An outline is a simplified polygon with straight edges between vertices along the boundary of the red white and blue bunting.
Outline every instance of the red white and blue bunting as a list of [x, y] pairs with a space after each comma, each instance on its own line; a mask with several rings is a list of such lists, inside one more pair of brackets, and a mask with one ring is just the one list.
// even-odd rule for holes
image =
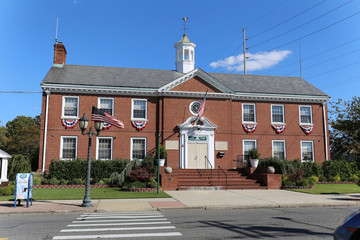
[[285, 128], [286, 130], [286, 125], [272, 125], [273, 129], [279, 134], [283, 132], [284, 132]]
[[149, 121], [131, 121], [132, 125], [138, 130], [142, 130], [143, 129], [147, 126], [148, 122]]
[[257, 127], [257, 125], [255, 124], [243, 124], [243, 126], [244, 130], [248, 133], [251, 133], [255, 131]]
[[310, 126], [300, 125], [305, 134], [309, 135], [310, 134], [313, 132], [314, 128], [314, 126]]
[[105, 130], [110, 129], [112, 125], [108, 123], [105, 123], [104, 121], [103, 126], [103, 130]]
[[78, 119], [61, 119], [62, 125], [67, 129], [71, 129], [75, 127], [78, 122]]

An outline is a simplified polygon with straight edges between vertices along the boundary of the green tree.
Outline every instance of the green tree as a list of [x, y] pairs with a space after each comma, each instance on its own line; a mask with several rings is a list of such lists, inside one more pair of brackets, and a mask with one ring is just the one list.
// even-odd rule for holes
[[360, 97], [353, 97], [352, 100], [346, 101], [340, 99], [336, 102], [329, 103], [332, 105], [330, 124], [332, 129], [330, 133], [331, 154], [333, 159], [343, 159], [344, 155], [348, 156], [350, 155], [360, 160]]
[[21, 155], [13, 155], [9, 161], [8, 172], [8, 177], [10, 181], [11, 181], [15, 180], [17, 172], [18, 173], [28, 173], [31, 171], [31, 167], [29, 159], [25, 156]]
[[20, 154], [26, 156], [30, 160], [33, 171], [37, 169], [38, 158], [39, 154], [40, 128], [40, 117], [38, 116], [34, 118], [22, 116], [19, 116], [11, 121], [7, 122], [6, 127], [6, 134], [5, 132], [6, 139], [6, 143], [4, 149], [7, 152], [12, 155], [16, 154]]

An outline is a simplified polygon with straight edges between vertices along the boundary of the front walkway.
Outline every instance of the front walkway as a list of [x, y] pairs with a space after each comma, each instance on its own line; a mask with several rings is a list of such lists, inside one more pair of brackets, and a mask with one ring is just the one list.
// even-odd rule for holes
[[88, 211], [92, 212], [137, 211], [146, 211], [177, 208], [188, 209], [209, 209], [213, 208], [222, 209], [245, 208], [264, 208], [309, 207], [346, 206], [354, 206], [354, 210], [360, 206], [360, 194], [348, 194], [338, 195], [332, 194], [314, 195], [283, 190], [231, 190], [225, 191], [221, 190], [207, 191], [165, 191], [173, 197], [159, 199], [155, 198], [149, 199], [112, 199], [92, 200], [93, 207], [87, 208], [81, 207], [82, 200], [60, 200], [34, 201], [32, 206], [26, 209], [26, 204], [23, 200], [23, 206], [14, 207], [14, 201], [0, 201], [0, 214], [23, 213], [40, 213], [63, 212], [84, 212]]

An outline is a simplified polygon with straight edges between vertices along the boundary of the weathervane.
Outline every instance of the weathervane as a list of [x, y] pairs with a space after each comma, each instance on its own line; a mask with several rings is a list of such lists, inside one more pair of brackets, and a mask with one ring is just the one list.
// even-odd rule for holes
[[184, 29], [184, 34], [186, 34], [186, 29], [189, 29], [187, 28], [186, 27], [186, 22], [188, 19], [189, 18], [185, 17], [181, 19], [184, 21], [183, 25], [184, 23], [183, 31]]

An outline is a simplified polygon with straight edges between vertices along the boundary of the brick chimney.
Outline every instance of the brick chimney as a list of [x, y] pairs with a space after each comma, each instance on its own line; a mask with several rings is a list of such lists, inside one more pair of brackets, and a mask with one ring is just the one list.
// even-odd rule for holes
[[59, 64], [64, 65], [66, 62], [66, 55], [67, 53], [64, 44], [61, 42], [54, 44], [54, 57], [53, 64]]

